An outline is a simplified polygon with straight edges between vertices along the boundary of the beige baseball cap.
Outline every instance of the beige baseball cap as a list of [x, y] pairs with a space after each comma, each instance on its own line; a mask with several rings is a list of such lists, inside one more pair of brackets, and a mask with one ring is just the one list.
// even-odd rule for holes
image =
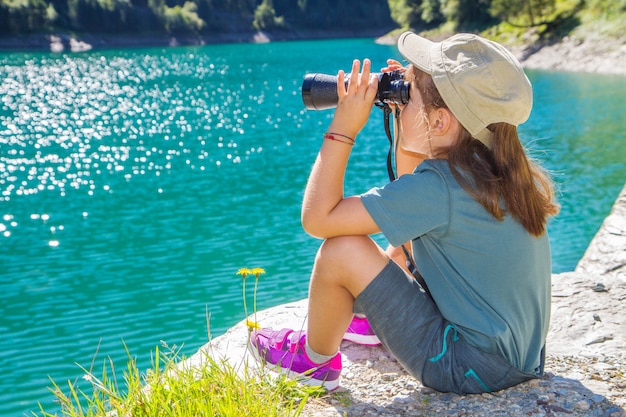
[[532, 106], [532, 87], [517, 59], [502, 45], [473, 34], [457, 34], [440, 42], [434, 42], [411, 32], [404, 32], [398, 40], [398, 49], [405, 58], [419, 69], [431, 75], [438, 90], [447, 106], [457, 119], [469, 132], [472, 136], [491, 148], [493, 135], [486, 127], [492, 123], [505, 122], [516, 126], [528, 120]]

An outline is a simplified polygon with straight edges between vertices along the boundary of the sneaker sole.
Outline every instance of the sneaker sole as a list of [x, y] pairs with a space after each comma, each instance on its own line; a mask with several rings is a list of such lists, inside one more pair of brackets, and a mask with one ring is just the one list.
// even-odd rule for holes
[[358, 344], [370, 346], [374, 346], [381, 345], [381, 342], [376, 335], [363, 335], [350, 333], [346, 333], [342, 339]]
[[275, 373], [283, 375], [300, 383], [310, 386], [321, 386], [328, 391], [333, 391], [339, 387], [340, 383], [340, 378], [334, 381], [322, 380], [315, 379], [305, 373], [299, 373], [287, 368], [267, 362], [264, 358], [261, 357], [256, 347], [252, 343], [250, 339], [247, 344], [248, 350], [253, 356], [257, 362], [262, 363], [266, 368]]

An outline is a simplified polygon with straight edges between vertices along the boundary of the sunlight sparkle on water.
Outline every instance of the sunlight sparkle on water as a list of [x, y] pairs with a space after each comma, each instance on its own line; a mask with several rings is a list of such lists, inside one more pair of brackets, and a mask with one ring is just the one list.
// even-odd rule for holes
[[[107, 179], [121, 174], [126, 182], [134, 176], [159, 175], [182, 163], [190, 169], [203, 171], [211, 166], [218, 167], [225, 161], [238, 165], [254, 153], [254, 149], [240, 150], [240, 139], [256, 127], [258, 106], [267, 94], [274, 96], [284, 88], [265, 84], [259, 89], [243, 83], [237, 86], [220, 83], [209, 87], [203, 82], [184, 88], [172, 79], [196, 77], [200, 80], [220, 78], [234, 70], [223, 62], [211, 62], [209, 57], [193, 67], [188, 61], [173, 61], [165, 66], [157, 57], [147, 56], [140, 61], [120, 57], [78, 56], [47, 57], [45, 66], [33, 61], [30, 65], [5, 65], [0, 72], [0, 127], [0, 143], [4, 151], [0, 154], [0, 200], [8, 201], [14, 196], [27, 196], [46, 191], [55, 191], [65, 197], [70, 190], [86, 190], [88, 195], [94, 195], [97, 189], [113, 193], [113, 183]], [[265, 122], [275, 129], [280, 125], [281, 120], [269, 117]]]

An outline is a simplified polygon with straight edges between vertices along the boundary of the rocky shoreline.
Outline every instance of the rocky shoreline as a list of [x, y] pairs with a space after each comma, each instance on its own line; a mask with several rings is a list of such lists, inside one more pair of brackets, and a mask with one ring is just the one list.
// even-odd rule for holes
[[[530, 41], [523, 45], [509, 45], [505, 44], [518, 59], [526, 69], [531, 69], [609, 74], [626, 75], [626, 39], [602, 35], [591, 30], [580, 29], [558, 41]], [[377, 39], [377, 43], [390, 44], [395, 44], [398, 37], [386, 35]]]
[[[83, 35], [79, 37], [67, 34], [45, 35], [34, 35], [0, 38], [0, 51], [21, 51], [82, 52], [100, 49], [146, 47], [240, 43], [262, 43], [278, 41], [358, 37], [373, 37], [379, 43], [395, 44], [396, 37], [372, 31], [360, 32], [339, 32], [329, 32], [291, 33], [269, 34], [261, 32], [229, 33], [220, 33], [207, 36], [198, 36], [176, 37], [165, 35], [118, 36], [114, 35]], [[526, 68], [533, 69], [626, 75], [626, 39], [605, 36], [593, 31], [581, 31], [573, 33], [557, 42], [540, 42], [534, 41], [522, 46], [508, 46]]]
[[[461, 396], [449, 393], [440, 393], [424, 386], [406, 373], [383, 347], [367, 347], [345, 342], [341, 345], [344, 367], [340, 389], [306, 404], [303, 415], [313, 417], [370, 416], [545, 416], [626, 417], [626, 328], [624, 303], [626, 299], [626, 188], [625, 186], [574, 272], [552, 275], [552, 315], [547, 347], [546, 373], [543, 379], [530, 381], [505, 390], [489, 394]], [[247, 331], [243, 321], [212, 341], [179, 365], [185, 367], [199, 367], [207, 356], [228, 361], [236, 369], [254, 369], [257, 363], [246, 354]], [[257, 313], [256, 320], [264, 327], [306, 328], [307, 299], [272, 308]]]
[[535, 69], [580, 72], [608, 74], [626, 75], [626, 41], [618, 39], [602, 37], [594, 34], [590, 34], [584, 37], [574, 35], [566, 37], [557, 43], [534, 44], [521, 48], [512, 48], [520, 61], [526, 68]]

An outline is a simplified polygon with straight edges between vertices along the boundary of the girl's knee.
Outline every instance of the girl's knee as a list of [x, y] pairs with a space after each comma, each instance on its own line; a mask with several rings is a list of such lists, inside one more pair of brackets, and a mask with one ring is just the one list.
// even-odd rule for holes
[[348, 262], [366, 256], [379, 256], [384, 255], [384, 251], [373, 241], [367, 236], [339, 236], [332, 238], [326, 239], [319, 249], [317, 255], [318, 259], [331, 260], [338, 260], [344, 262]]
[[362, 236], [339, 236], [324, 240], [318, 252], [323, 256], [333, 255], [339, 252], [343, 252], [353, 245], [355, 240], [363, 238]]
[[389, 260], [383, 249], [367, 236], [343, 236], [328, 239], [323, 243], [317, 254], [315, 270], [320, 273], [318, 279], [330, 279], [350, 289], [352, 293], [359, 291], [385, 267]]

